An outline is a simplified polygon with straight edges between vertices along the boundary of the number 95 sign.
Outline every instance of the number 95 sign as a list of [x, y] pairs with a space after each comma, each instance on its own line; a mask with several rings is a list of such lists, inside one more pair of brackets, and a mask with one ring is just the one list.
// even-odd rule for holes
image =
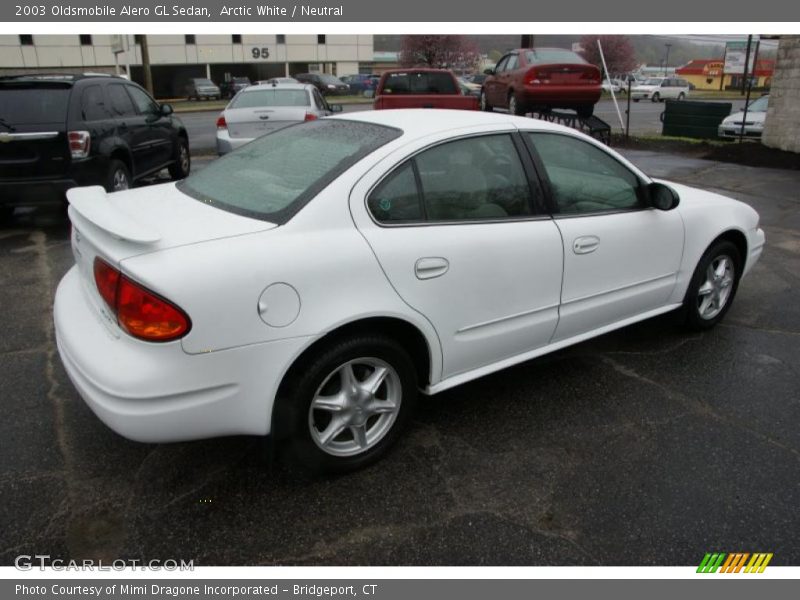
[[269, 52], [268, 48], [264, 47], [258, 48], [260, 47], [253, 47], [251, 50], [252, 57], [255, 59], [265, 59], [269, 58]]

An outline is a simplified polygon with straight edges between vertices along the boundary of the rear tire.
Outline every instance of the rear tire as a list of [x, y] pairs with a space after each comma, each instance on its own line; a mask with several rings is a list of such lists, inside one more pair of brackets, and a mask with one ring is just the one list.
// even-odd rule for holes
[[679, 101], [683, 101], [685, 98], [685, 93], [682, 92], [678, 94], [677, 100]]
[[528, 112], [526, 107], [518, 100], [516, 94], [512, 93], [509, 97], [508, 104], [508, 109], [510, 114], [518, 116], [524, 116]]
[[742, 259], [736, 246], [730, 241], [720, 240], [709, 247], [700, 259], [690, 282], [684, 301], [685, 322], [688, 328], [695, 330], [708, 330], [721, 321], [729, 309], [735, 296], [742, 270]]
[[660, 94], [657, 92], [652, 95], [651, 100], [653, 102], [659, 102], [661, 101]]
[[170, 176], [173, 181], [183, 179], [188, 176], [191, 168], [191, 157], [189, 149], [188, 141], [186, 138], [180, 137], [179, 139], [176, 159], [168, 168]]
[[105, 184], [105, 188], [108, 193], [122, 191], [132, 188], [132, 181], [130, 171], [125, 163], [117, 159], [111, 159]]
[[[381, 335], [359, 334], [336, 341], [317, 352], [304, 362], [301, 369], [292, 369], [298, 374], [286, 385], [287, 395], [277, 400], [273, 421], [276, 435], [287, 438], [288, 458], [302, 469], [317, 472], [343, 473], [361, 468], [380, 459], [397, 440], [413, 411], [417, 396], [417, 375], [412, 361], [405, 349], [393, 339]], [[367, 391], [371, 376], [383, 376], [372, 393]]]

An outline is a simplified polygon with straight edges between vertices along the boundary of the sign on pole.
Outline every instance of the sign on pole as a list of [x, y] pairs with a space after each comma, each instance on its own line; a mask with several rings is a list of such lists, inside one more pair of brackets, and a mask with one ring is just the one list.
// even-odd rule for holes
[[[724, 74], [737, 75], [743, 75], [745, 71], [745, 66], [747, 51], [747, 41], [731, 41], [726, 43], [724, 70]], [[750, 60], [747, 71], [752, 73], [756, 56], [751, 52]], [[754, 36], [754, 41], [757, 41], [757, 36]]]

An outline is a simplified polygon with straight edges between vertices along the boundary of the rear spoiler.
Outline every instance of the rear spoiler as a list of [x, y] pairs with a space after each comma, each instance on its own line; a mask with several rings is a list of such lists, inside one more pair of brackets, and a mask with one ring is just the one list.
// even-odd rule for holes
[[69, 189], [66, 195], [72, 210], [76, 211], [81, 217], [97, 227], [120, 239], [141, 244], [149, 244], [157, 242], [161, 239], [161, 235], [153, 228], [142, 224], [118, 205], [110, 200], [104, 188], [100, 186], [90, 186]]

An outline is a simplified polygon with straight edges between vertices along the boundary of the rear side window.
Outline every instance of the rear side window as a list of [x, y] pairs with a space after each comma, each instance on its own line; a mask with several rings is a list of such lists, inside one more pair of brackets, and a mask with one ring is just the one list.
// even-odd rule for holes
[[136, 112], [132, 101], [122, 84], [112, 84], [107, 86], [106, 90], [109, 106], [111, 110], [112, 116], [117, 117], [134, 116]]
[[518, 153], [510, 135], [501, 134], [473, 137], [441, 144], [418, 154], [388, 176], [369, 196], [367, 205], [374, 218], [381, 223], [481, 221], [524, 217], [532, 214], [531, 188]]
[[8, 125], [54, 123], [65, 124], [70, 92], [70, 87], [53, 85], [37, 85], [17, 86], [10, 84], [8, 85], [0, 85], [0, 117]]
[[111, 116], [105, 105], [105, 100], [102, 87], [96, 84], [85, 87], [81, 94], [81, 108], [82, 116], [85, 121], [94, 121], [107, 119]]
[[364, 157], [402, 134], [399, 129], [342, 119], [325, 119], [288, 127], [264, 136], [213, 162], [201, 171], [193, 171], [189, 177], [178, 184], [180, 190], [198, 200], [227, 211], [280, 224], [287, 221], [308, 202], [337, 177]]
[[285, 107], [304, 107], [310, 105], [308, 93], [304, 90], [276, 89], [266, 89], [262, 90], [254, 90], [244, 91], [237, 95], [231, 103], [229, 108], [247, 108], [272, 106]]
[[460, 93], [452, 76], [446, 72], [401, 72], [387, 74], [382, 93], [395, 95], [412, 94], [456, 94]]

